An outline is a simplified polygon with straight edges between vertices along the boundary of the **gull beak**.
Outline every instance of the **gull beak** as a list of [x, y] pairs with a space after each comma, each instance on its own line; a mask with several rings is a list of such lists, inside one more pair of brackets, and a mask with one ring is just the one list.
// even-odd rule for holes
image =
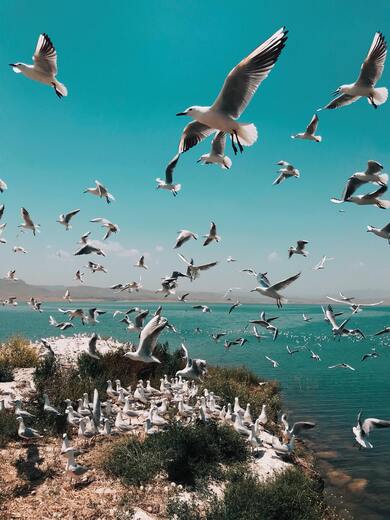
[[187, 115], [186, 112], [180, 112], [175, 114], [177, 115], [175, 116], [183, 116]]
[[17, 67], [17, 65], [15, 64], [10, 63], [9, 66], [13, 67]]

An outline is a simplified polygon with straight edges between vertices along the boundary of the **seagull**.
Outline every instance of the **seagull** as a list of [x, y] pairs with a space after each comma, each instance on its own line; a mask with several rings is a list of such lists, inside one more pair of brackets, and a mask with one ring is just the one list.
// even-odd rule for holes
[[73, 217], [79, 213], [80, 209], [76, 209], [66, 214], [61, 214], [58, 219], [57, 222], [65, 226], [66, 231], [67, 230], [71, 229], [70, 221]]
[[5, 209], [5, 205], [3, 204], [1, 204], [0, 207], [0, 220], [1, 220], [4, 214]]
[[144, 262], [144, 255], [142, 255], [139, 259], [135, 265], [134, 263], [134, 267], [142, 268], [146, 270], [148, 269], [148, 267]]
[[228, 156], [224, 155], [225, 150], [226, 138], [226, 132], [218, 131], [212, 141], [211, 145], [211, 149], [210, 153], [202, 155], [197, 162], [204, 164], [219, 164], [222, 169], [230, 169], [232, 165], [232, 161]]
[[273, 334], [273, 341], [275, 341], [278, 335], [278, 328], [274, 326], [271, 322], [277, 319], [278, 319], [278, 317], [266, 318], [265, 312], [263, 310], [260, 315], [260, 319], [254, 320], [250, 320], [250, 324], [251, 323], [255, 325], [258, 325], [272, 332]]
[[245, 268], [247, 269], [242, 269], [241, 272], [245, 272], [246, 273], [250, 276], [252, 276], [257, 277], [258, 273], [254, 270], [251, 268]]
[[257, 139], [257, 130], [254, 124], [239, 123], [237, 120], [250, 102], [258, 87], [266, 78], [275, 64], [287, 40], [287, 32], [285, 28], [281, 28], [267, 40], [246, 57], [229, 73], [217, 98], [212, 106], [192, 106], [176, 115], [181, 116], [188, 116], [195, 120], [185, 127], [180, 140], [177, 157], [182, 153], [187, 151], [217, 130], [230, 134], [233, 151], [237, 154], [237, 145], [242, 153], [243, 146], [252, 146]]
[[185, 360], [186, 366], [182, 369], [176, 372], [175, 377], [181, 377], [195, 381], [202, 381], [202, 377], [204, 377], [207, 373], [207, 364], [205, 360], [201, 359], [191, 359], [188, 354], [188, 351], [183, 342], [181, 345], [181, 349], [184, 353], [183, 359]]
[[360, 312], [364, 307], [371, 307], [380, 305], [384, 303], [384, 301], [380, 301], [371, 303], [354, 303], [351, 301], [355, 298], [353, 298], [346, 300], [343, 297], [341, 300], [327, 296], [327, 298], [337, 303], [349, 305], [350, 309], [356, 312]]
[[383, 166], [378, 162], [374, 160], [369, 160], [367, 163], [367, 167], [365, 171], [360, 172], [356, 172], [349, 178], [343, 193], [341, 201], [347, 201], [353, 194], [358, 188], [367, 183], [375, 183], [381, 186], [387, 186], [388, 180], [388, 175], [381, 173]]
[[7, 280], [17, 281], [20, 279], [16, 278], [16, 271], [17, 270], [13, 269], [9, 271], [8, 270], [6, 277]]
[[231, 256], [228, 256], [226, 260], [229, 264], [231, 262], [235, 262], [238, 261]]
[[88, 232], [84, 234], [80, 237], [79, 243], [83, 245], [89, 244], [88, 243], [88, 239], [91, 234], [91, 232]]
[[29, 65], [22, 63], [11, 63], [10, 65], [15, 73], [21, 73], [25, 76], [31, 79], [50, 86], [54, 88], [56, 95], [60, 98], [67, 96], [68, 92], [66, 87], [56, 79], [57, 71], [57, 53], [50, 38], [46, 33], [39, 34], [39, 37], [33, 57], [34, 65]]
[[308, 315], [302, 314], [303, 319], [305, 322], [309, 322], [313, 319], [312, 318], [307, 316]]
[[64, 322], [58, 323], [50, 314], [49, 319], [49, 324], [63, 331], [69, 328], [74, 327], [73, 323], [69, 322]]
[[106, 268], [103, 265], [99, 264], [89, 261], [86, 267], [91, 270], [92, 273], [98, 272], [102, 272], [106, 273], [108, 272]]
[[292, 436], [298, 436], [301, 432], [313, 429], [316, 425], [315, 423], [307, 421], [303, 421], [295, 422], [291, 429], [287, 419], [287, 414], [283, 414], [281, 418], [281, 422], [282, 422], [284, 426], [283, 432], [287, 437], [289, 441]]
[[136, 352], [128, 352], [124, 355], [134, 361], [140, 361], [146, 363], [151, 363], [155, 362], [160, 364], [160, 360], [153, 355], [157, 343], [158, 337], [168, 323], [166, 319], [157, 314], [146, 325], [141, 332], [139, 344]]
[[318, 115], [314, 114], [308, 126], [307, 126], [305, 131], [291, 136], [292, 139], [296, 139], [309, 140], [317, 142], [321, 142], [322, 141], [322, 137], [318, 135], [314, 135], [317, 129], [319, 121]]
[[13, 252], [15, 253], [19, 253], [26, 254], [29, 252], [26, 249], [21, 246], [14, 246], [13, 248]]
[[278, 362], [274, 360], [267, 356], [264, 357], [273, 365], [273, 368], [276, 368], [280, 366]]
[[390, 223], [388, 224], [382, 228], [378, 228], [373, 226], [368, 225], [367, 228], [367, 232], [370, 232], [378, 236], [387, 240], [390, 246]]
[[75, 280], [77, 280], [81, 282], [82, 283], [84, 283], [83, 276], [84, 276], [84, 272], [83, 274], [80, 270], [77, 270], [75, 274]]
[[72, 301], [70, 296], [70, 292], [69, 289], [66, 289], [66, 291], [63, 297], [64, 300], [68, 301], [68, 303], [71, 303]]
[[212, 338], [215, 342], [219, 342], [217, 341], [222, 337], [226, 336], [227, 333], [225, 332], [221, 332], [213, 334], [212, 333]]
[[375, 108], [386, 102], [388, 95], [387, 88], [383, 87], [379, 88], [375, 88], [377, 81], [381, 78], [383, 71], [387, 53], [387, 45], [384, 37], [382, 33], [376, 31], [372, 43], [366, 58], [361, 67], [360, 75], [354, 83], [342, 85], [335, 91], [336, 98], [324, 107], [326, 109], [333, 109], [351, 104], [356, 101], [361, 97], [366, 97], [369, 103]]
[[52, 406], [51, 406], [48, 395], [47, 394], [43, 394], [44, 402], [44, 408], [43, 406], [44, 411], [48, 413], [53, 414], [56, 416], [60, 416], [62, 414]]
[[95, 254], [102, 256], [106, 256], [103, 250], [90, 244], [86, 244], [83, 246], [74, 253], [74, 256], [82, 255]]
[[299, 170], [289, 163], [285, 161], [280, 161], [276, 164], [284, 167], [279, 169], [279, 173], [280, 175], [274, 180], [273, 185], [277, 185], [284, 181], [286, 179], [293, 177], [299, 178], [300, 174]]
[[295, 248], [291, 246], [288, 251], [288, 257], [291, 258], [294, 254], [303, 255], [304, 257], [308, 256], [308, 252], [305, 249], [305, 245], [309, 243], [308, 242], [304, 240], [299, 240], [298, 239], [296, 248]]
[[41, 436], [38, 431], [29, 427], [25, 426], [24, 422], [23, 417], [17, 415], [16, 419], [19, 423], [18, 432], [19, 437], [28, 440], [39, 438], [42, 438], [42, 434]]
[[204, 313], [210, 313], [211, 311], [211, 309], [206, 305], [196, 305], [192, 307], [194, 308], [193, 309], [201, 310]]
[[234, 287], [230, 287], [232, 288], [228, 288], [223, 296], [226, 300], [231, 301], [230, 294], [235, 290], [240, 290], [240, 288]]
[[180, 296], [177, 297], [178, 301], [185, 303], [187, 302], [186, 298], [187, 298], [188, 295], [189, 297], [189, 293], [186, 293]]
[[335, 318], [335, 314], [334, 314], [332, 306], [328, 305], [325, 311], [326, 316], [328, 321], [332, 327], [332, 330], [334, 337], [338, 336], [340, 340], [342, 335], [348, 335], [359, 334], [364, 338], [364, 334], [358, 329], [346, 329], [345, 326], [352, 317], [358, 310], [353, 310], [352, 314], [339, 325], [337, 325]]
[[[0, 243], [4, 244], [6, 243], [6, 239], [2, 238], [2, 236], [1, 236], [4, 231], [5, 228], [7, 224], [5, 223], [4, 223], [0, 225]], [[16, 253], [15, 248], [12, 248], [14, 249], [14, 253], [15, 251]]]
[[25, 208], [21, 208], [21, 215], [23, 220], [23, 224], [22, 224], [17, 227], [33, 231], [32, 232], [35, 237], [37, 231], [38, 233], [39, 231], [39, 225], [34, 224], [31, 218], [29, 213]]
[[254, 337], [259, 341], [261, 340], [261, 336], [258, 331], [256, 325], [255, 326], [254, 324], [252, 329]]
[[100, 360], [101, 359], [97, 351], [97, 341], [99, 337], [95, 332], [90, 339], [88, 343], [88, 349], [85, 353], [90, 357], [94, 359]]
[[344, 363], [340, 363], [332, 366], [327, 367], [330, 369], [337, 368], [348, 369], [354, 371], [355, 371], [355, 368], [354, 368], [348, 364]]
[[384, 327], [383, 329], [378, 332], [373, 335], [376, 336], [377, 336], [390, 333], [390, 327]]
[[290, 277], [275, 284], [271, 285], [264, 280], [261, 285], [250, 291], [251, 292], [258, 292], [264, 296], [266, 296], [275, 299], [278, 308], [281, 308], [283, 303], [287, 303], [287, 300], [277, 291], [279, 291], [287, 287], [292, 283], [298, 279], [301, 274], [300, 272]]
[[198, 236], [198, 235], [189, 230], [180, 230], [174, 246], [174, 249], [180, 248], [181, 246], [192, 238], [196, 240], [197, 240]]
[[109, 204], [115, 200], [114, 196], [110, 193], [108, 191], [99, 181], [95, 180], [95, 187], [90, 188], [86, 188], [83, 193], [91, 193], [91, 194], [99, 197], [100, 198], [105, 198], [108, 205]]
[[173, 184], [173, 172], [177, 165], [181, 153], [177, 153], [169, 163], [166, 168], [165, 173], [165, 180], [160, 178], [156, 178], [157, 185], [156, 189], [161, 189], [171, 191], [172, 195], [176, 198], [177, 193], [181, 190], [182, 186], [181, 184]]
[[301, 352], [301, 350], [302, 349], [298, 348], [291, 350], [289, 346], [287, 344], [286, 349], [289, 355], [292, 355], [296, 353]]
[[214, 241], [219, 242], [221, 239], [221, 237], [217, 235], [217, 233], [216, 224], [213, 222], [211, 222], [210, 230], [208, 235], [204, 235], [204, 238], [206, 238], [205, 243], [204, 241], [203, 246], [207, 246], [208, 245], [212, 242]]
[[101, 323], [96, 319], [101, 315], [106, 314], [106, 311], [103, 311], [96, 308], [92, 308], [88, 310], [88, 314], [87, 319], [88, 324], [90, 324], [94, 325], [98, 323]]
[[345, 197], [346, 192], [344, 192], [342, 199], [334, 198], [330, 198], [331, 202], [338, 204], [345, 202], [350, 202], [354, 203], [358, 205], [375, 205], [381, 209], [388, 209], [390, 206], [390, 201], [378, 198], [387, 191], [387, 186], [385, 185], [373, 192], [361, 195]]
[[118, 225], [113, 223], [106, 219], [102, 218], [95, 218], [90, 221], [92, 223], [101, 223], [101, 226], [106, 228], [107, 229], [106, 233], [103, 238], [103, 240], [105, 240], [111, 236], [111, 234], [116, 233], [120, 230]]
[[228, 314], [232, 314], [230, 313], [236, 308], [242, 305], [237, 299], [236, 303], [233, 304], [229, 309]]
[[363, 421], [361, 419], [362, 410], [357, 415], [357, 424], [352, 428], [356, 441], [361, 447], [366, 448], [373, 448], [373, 446], [368, 440], [369, 435], [374, 429], [379, 428], [385, 428], [390, 427], [390, 421], [383, 420], [375, 418], [368, 418]]
[[367, 359], [371, 358], [375, 358], [379, 357], [379, 354], [374, 348], [373, 351], [365, 354], [362, 357], [361, 361], [365, 361]]
[[311, 350], [307, 347], [305, 347], [311, 354], [311, 359], [315, 360], [316, 361], [321, 361], [321, 360], [320, 356]]
[[1, 179], [0, 180], [0, 193], [3, 193], [6, 189], [7, 191], [8, 187], [6, 183]]
[[206, 270], [210, 269], [210, 268], [215, 266], [219, 263], [217, 261], [199, 265], [194, 265], [194, 262], [192, 258], [190, 262], [184, 257], [184, 256], [179, 253], [178, 254], [179, 258], [187, 265], [187, 276], [189, 276], [191, 280], [192, 281], [196, 279], [200, 276], [200, 272]]
[[324, 255], [318, 263], [311, 269], [316, 270], [323, 270], [325, 267], [325, 263], [328, 261], [334, 260], [334, 258], [330, 258], [325, 255]]

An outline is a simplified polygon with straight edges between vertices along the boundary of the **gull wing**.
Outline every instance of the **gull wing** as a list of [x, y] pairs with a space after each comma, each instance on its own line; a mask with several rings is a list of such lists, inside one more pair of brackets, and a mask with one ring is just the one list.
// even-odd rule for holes
[[180, 154], [181, 153], [177, 153], [171, 160], [168, 164], [165, 171], [165, 180], [166, 184], [172, 184], [173, 180], [173, 173], [176, 167], [179, 160]]
[[316, 423], [304, 421], [300, 422], [298, 422], [294, 423], [291, 432], [292, 435], [297, 435], [303, 431], [311, 429], [315, 427]]
[[306, 133], [312, 135], [316, 132], [318, 126], [319, 120], [318, 115], [316, 114], [314, 114], [309, 124], [306, 129]]
[[348, 302], [344, 300], [339, 300], [335, 298], [327, 296], [328, 299], [337, 303], [348, 305]]
[[366, 58], [361, 67], [361, 71], [356, 84], [360, 86], [373, 87], [382, 75], [387, 54], [387, 44], [382, 33], [376, 32], [374, 36], [370, 49]]
[[301, 272], [300, 272], [296, 274], [269, 287], [275, 291], [278, 291], [283, 289], [287, 287], [292, 283], [298, 279], [301, 274]]
[[30, 226], [34, 226], [34, 224], [29, 214], [29, 213], [25, 208], [21, 208], [21, 214], [22, 218], [26, 225]]
[[334, 99], [323, 108], [326, 109], [334, 109], [352, 104], [354, 102], [359, 99], [360, 96], [353, 96], [346, 94], [342, 94]]
[[351, 176], [348, 180], [344, 190], [344, 192], [342, 196], [342, 200], [345, 201], [349, 199], [353, 194], [361, 185], [365, 183], [365, 182], [360, 180], [357, 178], [353, 176]]
[[188, 354], [188, 350], [183, 342], [182, 344], [181, 342], [181, 349], [184, 353], [183, 359], [185, 359], [186, 365], [187, 366], [191, 365], [192, 361]]
[[214, 261], [216, 262], [211, 262], [209, 263], [196, 266], [197, 269], [201, 271], [207, 270], [211, 268], [212, 267], [216, 266], [218, 263], [218, 261]]
[[270, 287], [270, 282], [267, 276], [266, 277], [267, 273], [260, 273], [256, 275], [256, 278], [261, 287], [266, 288]]
[[378, 301], [380, 302], [368, 303], [362, 303], [356, 304], [360, 307], [365, 307], [376, 306], [380, 305], [385, 302], [383, 301]]
[[325, 316], [328, 320], [330, 324], [331, 324], [333, 328], [338, 328], [337, 324], [335, 320], [335, 317], [332, 306], [330, 305], [329, 304], [327, 308], [325, 311]]
[[285, 175], [282, 173], [274, 180], [273, 185], [277, 185], [284, 181], [285, 179]]
[[55, 76], [57, 73], [57, 54], [53, 44], [49, 37], [46, 33], [42, 33], [39, 37], [35, 51], [33, 57], [34, 63], [34, 67], [41, 72]]
[[373, 160], [369, 160], [367, 164], [367, 168], [365, 173], [369, 174], [367, 175], [371, 175], [377, 173], [379, 173], [382, 169], [383, 171], [383, 165], [378, 162]]
[[390, 421], [383, 420], [375, 418], [368, 418], [363, 421], [362, 426], [363, 431], [367, 434], [368, 434], [376, 428], [383, 428], [390, 427]]
[[68, 222], [70, 221], [70, 219], [80, 212], [80, 209], [76, 209], [78, 210], [74, 210], [70, 212], [65, 215], [65, 221]]
[[308, 242], [304, 240], [301, 240], [297, 241], [297, 246], [298, 250], [304, 250], [305, 246]]
[[235, 67], [229, 73], [219, 94], [211, 109], [222, 112], [229, 115], [234, 118], [238, 118], [247, 106], [261, 83], [265, 80], [275, 64], [284, 46], [287, 39], [287, 32], [284, 27], [280, 29], [245, 58]]
[[157, 343], [158, 336], [167, 325], [167, 321], [165, 318], [161, 318], [160, 315], [156, 315], [149, 321], [142, 331], [140, 335], [140, 340], [138, 348], [137, 353], [143, 352], [147, 356], [152, 356], [155, 347]]
[[178, 253], [179, 258], [188, 266], [191, 266], [191, 268], [193, 264], [186, 259], [182, 254]]
[[215, 136], [212, 141], [211, 146], [211, 150], [212, 154], [223, 156], [224, 156], [226, 140], [226, 136], [225, 132], [220, 131], [215, 134]]
[[386, 187], [388, 186], [381, 186], [379, 189], [374, 192], [373, 192], [363, 195], [363, 198], [368, 199], [373, 199], [378, 198], [378, 197], [386, 192], [388, 188]]
[[184, 128], [179, 144], [179, 148], [178, 150], [179, 154], [183, 153], [195, 146], [204, 139], [210, 135], [216, 130], [211, 128], [204, 124], [197, 121], [193, 121]]
[[390, 233], [390, 223], [388, 224], [381, 229], [381, 231], [385, 232], [386, 233]]

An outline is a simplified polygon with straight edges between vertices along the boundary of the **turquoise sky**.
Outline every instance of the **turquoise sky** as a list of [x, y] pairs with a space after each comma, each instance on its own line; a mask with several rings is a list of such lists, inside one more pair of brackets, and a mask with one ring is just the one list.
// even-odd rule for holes
[[[292, 141], [289, 135], [303, 130], [316, 109], [329, 101], [331, 92], [341, 84], [354, 81], [377, 29], [390, 39], [390, 2], [377, 0], [372, 10], [362, 1], [355, 2], [353, 9], [344, 2], [295, 2], [179, 1], [68, 2], [55, 6], [52, 1], [2, 1], [0, 5], [0, 74], [1, 118], [0, 176], [10, 187], [0, 198], [6, 204], [6, 245], [0, 248], [0, 277], [13, 267], [26, 282], [73, 285], [74, 271], [89, 260], [71, 257], [81, 233], [91, 230], [95, 239], [101, 239], [104, 231], [88, 220], [103, 216], [120, 225], [121, 233], [107, 241], [108, 258], [101, 260], [110, 274], [87, 275], [88, 283], [104, 286], [136, 279], [140, 272], [132, 267], [138, 253], [147, 253], [150, 270], [143, 275], [144, 287], [157, 290], [160, 277], [182, 265], [172, 248], [178, 229], [186, 228], [204, 235], [214, 219], [223, 242], [203, 248], [200, 241], [184, 245], [180, 252], [198, 262], [220, 260], [221, 264], [201, 277], [192, 290], [222, 290], [231, 286], [252, 288], [251, 280], [237, 271], [249, 266], [268, 272], [273, 281], [302, 269], [303, 275], [289, 294], [319, 294], [357, 288], [381, 288], [390, 275], [389, 247], [385, 241], [365, 232], [368, 224], [382, 227], [390, 221], [390, 211], [344, 204], [345, 214], [329, 201], [331, 196], [340, 196], [345, 180], [355, 171], [364, 169], [367, 159], [379, 160], [390, 172], [390, 102], [375, 110], [364, 100], [337, 111], [320, 113], [319, 134], [323, 136], [322, 144]], [[210, 148], [207, 141], [183, 156], [174, 175], [184, 188], [174, 200], [170, 193], [155, 190], [155, 177], [163, 176], [166, 163], [174, 155], [185, 119], [174, 115], [192, 104], [211, 104], [231, 68], [282, 25], [289, 29], [289, 38], [278, 63], [258, 91], [242, 119], [256, 124], [260, 140], [236, 159], [228, 148], [234, 167], [227, 173], [215, 166], [201, 166], [195, 161]], [[58, 50], [59, 79], [69, 88], [69, 97], [59, 101], [50, 89], [13, 73], [7, 64], [18, 60], [30, 63], [39, 32], [47, 32]], [[38, 237], [17, 234], [20, 206], [25, 206], [43, 229]], [[301, 177], [273, 187], [277, 160], [291, 161], [301, 172]], [[110, 207], [97, 198], [81, 193], [98, 178], [118, 199]], [[309, 258], [287, 259], [287, 249], [298, 239], [308, 239]], [[55, 221], [60, 213], [81, 207], [69, 233]], [[324, 253], [335, 258], [322, 273], [311, 270]], [[11, 250], [12, 245], [22, 245], [31, 253], [17, 256]], [[390, 62], [380, 83], [390, 88]], [[228, 254], [240, 260], [235, 264], [226, 264]]]

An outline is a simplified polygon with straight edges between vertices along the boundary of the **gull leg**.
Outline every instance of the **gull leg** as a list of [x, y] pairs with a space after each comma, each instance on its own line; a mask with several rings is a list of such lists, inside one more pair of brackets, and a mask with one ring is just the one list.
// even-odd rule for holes
[[243, 147], [240, 142], [238, 136], [237, 132], [235, 130], [234, 134], [236, 138], [236, 141], [238, 145], [240, 152], [241, 154], [243, 151]]
[[374, 99], [373, 96], [370, 96], [370, 100], [372, 104], [372, 105], [376, 110], [377, 108], [377, 106], [375, 102], [374, 103]]
[[234, 154], [235, 155], [237, 155], [237, 148], [234, 142], [233, 136], [233, 132], [231, 135], [231, 143]]

